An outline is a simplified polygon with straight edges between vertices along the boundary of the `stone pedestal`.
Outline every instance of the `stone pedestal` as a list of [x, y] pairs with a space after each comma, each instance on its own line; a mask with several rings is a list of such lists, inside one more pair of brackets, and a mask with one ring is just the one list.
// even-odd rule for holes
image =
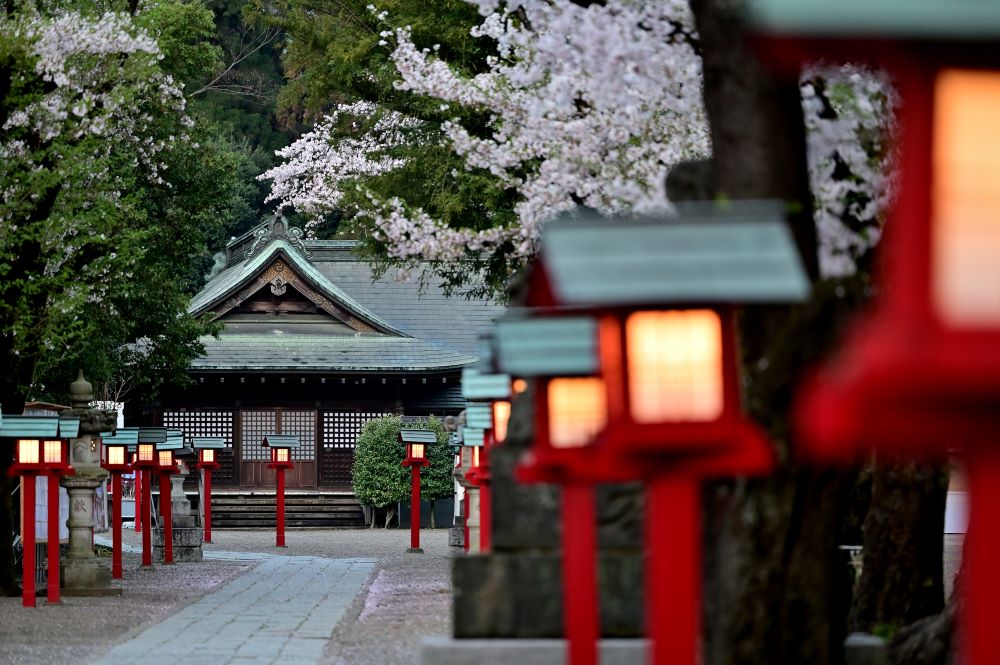
[[[190, 502], [183, 490], [183, 484], [189, 473], [188, 466], [183, 462], [179, 462], [181, 471], [171, 476], [171, 504], [173, 547], [173, 561], [178, 562], [203, 561], [203, 531], [197, 515], [193, 513]], [[153, 556], [155, 561], [162, 562], [164, 558], [163, 545], [163, 530], [157, 527], [153, 532]]]
[[468, 553], [473, 554], [481, 551], [480, 545], [481, 541], [480, 502], [480, 490], [476, 487], [470, 487], [465, 489], [468, 500], [469, 514], [467, 520], [469, 542]]
[[94, 522], [93, 503], [95, 489], [103, 482], [102, 478], [90, 476], [66, 476], [61, 479], [61, 485], [67, 489], [69, 496], [70, 513], [68, 522], [69, 534], [69, 547], [67, 555], [61, 559], [61, 578], [64, 596], [84, 596], [121, 595], [121, 590], [111, 586], [111, 572], [109, 567], [94, 554], [92, 543]]

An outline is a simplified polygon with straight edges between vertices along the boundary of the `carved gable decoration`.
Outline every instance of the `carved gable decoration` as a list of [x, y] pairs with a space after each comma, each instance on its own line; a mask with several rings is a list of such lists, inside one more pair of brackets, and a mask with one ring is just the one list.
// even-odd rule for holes
[[283, 239], [307, 258], [311, 257], [311, 253], [306, 248], [303, 242], [303, 232], [300, 228], [289, 226], [285, 217], [279, 214], [272, 217], [267, 224], [255, 230], [252, 246], [244, 253], [244, 258], [248, 261], [254, 257], [260, 250], [275, 240]]
[[356, 316], [339, 304], [318, 291], [291, 268], [287, 262], [279, 257], [274, 260], [267, 268], [259, 273], [255, 279], [224, 301], [212, 318], [217, 319], [238, 307], [266, 287], [274, 297], [284, 296], [290, 286], [315, 305], [318, 309], [322, 310], [348, 326], [360, 332], [377, 332], [376, 328]]

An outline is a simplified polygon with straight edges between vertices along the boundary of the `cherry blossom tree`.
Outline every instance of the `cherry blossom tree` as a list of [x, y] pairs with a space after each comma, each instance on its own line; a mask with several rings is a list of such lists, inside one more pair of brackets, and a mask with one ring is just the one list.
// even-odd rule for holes
[[[466, 171], [489, 174], [495, 187], [515, 193], [511, 214], [471, 226], [457, 224], [432, 206], [416, 205], [404, 195], [369, 186], [374, 179], [406, 163], [389, 153], [415, 138], [386, 124], [416, 122], [399, 114], [383, 116], [376, 104], [343, 104], [302, 139], [279, 154], [286, 162], [260, 176], [274, 181], [270, 199], [317, 219], [340, 207], [366, 221], [379, 250], [394, 262], [435, 261], [439, 272], [453, 270], [458, 259], [475, 262], [487, 254], [506, 276], [534, 254], [542, 224], [560, 213], [582, 204], [613, 215], [670, 211], [663, 183], [670, 168], [681, 162], [706, 158], [711, 152], [701, 94], [699, 42], [686, 1], [613, 0], [584, 7], [571, 2], [470, 0], [484, 17], [471, 33], [496, 45], [484, 72], [472, 76], [450, 65], [434, 48], [417, 48], [408, 26], [391, 27], [391, 16], [369, 4], [369, 12], [385, 26], [380, 34], [399, 75], [395, 88], [437, 101], [442, 113], [457, 112], [440, 124], [440, 133], [424, 131], [419, 140], [443, 143], [461, 158]], [[882, 212], [891, 190], [886, 130], [891, 124], [892, 90], [883, 76], [856, 68], [815, 68], [803, 75], [802, 90], [823, 275], [850, 274], [855, 260], [878, 241]], [[347, 135], [336, 132], [338, 116], [351, 113], [370, 128], [358, 135], [356, 122]]]

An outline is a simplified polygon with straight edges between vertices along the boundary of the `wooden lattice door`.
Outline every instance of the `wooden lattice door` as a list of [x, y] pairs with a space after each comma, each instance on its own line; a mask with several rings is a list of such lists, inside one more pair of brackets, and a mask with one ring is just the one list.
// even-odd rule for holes
[[321, 414], [321, 440], [322, 444], [319, 481], [322, 486], [340, 489], [350, 489], [352, 484], [351, 476], [356, 442], [362, 426], [369, 420], [393, 414], [388, 412], [360, 411], [326, 411]]
[[231, 486], [239, 483], [234, 445], [235, 412], [228, 410], [181, 410], [179, 411], [164, 411], [163, 416], [163, 427], [181, 430], [189, 443], [192, 437], [220, 437], [225, 439], [226, 448], [218, 451], [216, 458], [221, 467], [213, 472], [213, 482], [220, 486]]
[[317, 412], [312, 410], [244, 410], [240, 412], [241, 422], [241, 485], [248, 487], [274, 487], [276, 483], [274, 471], [267, 468], [270, 458], [270, 450], [262, 444], [266, 434], [294, 435], [299, 438], [300, 446], [292, 450], [293, 468], [286, 472], [286, 485], [291, 488], [298, 487], [307, 488], [316, 486], [316, 473]]

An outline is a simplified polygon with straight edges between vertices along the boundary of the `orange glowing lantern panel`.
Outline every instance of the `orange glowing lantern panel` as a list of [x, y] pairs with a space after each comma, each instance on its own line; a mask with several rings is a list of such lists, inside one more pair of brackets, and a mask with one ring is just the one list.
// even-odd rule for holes
[[39, 464], [40, 460], [39, 455], [39, 440], [31, 439], [21, 439], [17, 441], [17, 460], [19, 464]]
[[512, 383], [512, 392], [515, 394], [519, 394], [524, 392], [527, 388], [527, 383], [526, 379], [522, 378], [516, 378]]
[[110, 465], [125, 465], [125, 446], [107, 446], [107, 463]]
[[724, 404], [723, 378], [722, 328], [718, 314], [713, 310], [684, 310], [680, 311], [642, 311], [630, 315], [626, 322], [626, 335], [629, 395], [631, 415], [637, 423], [696, 421], [711, 421], [721, 416]]
[[471, 466], [474, 468], [478, 468], [480, 464], [480, 446], [475, 446], [471, 448]]
[[289, 462], [289, 448], [274, 448], [274, 462]]
[[201, 455], [201, 461], [204, 463], [214, 463], [214, 450], [210, 449], [203, 449], [200, 451]]
[[555, 448], [572, 448], [587, 445], [604, 426], [607, 419], [606, 398], [604, 384], [602, 379], [591, 377], [581, 378], [556, 378], [549, 381], [548, 386], [549, 433], [550, 445]]
[[1000, 289], [994, 288], [1000, 281], [1000, 191], [996, 183], [1000, 171], [1000, 73], [993, 71], [943, 70], [936, 81], [933, 144], [933, 255], [932, 290], [935, 310], [945, 323], [959, 327], [1000, 326]]
[[155, 445], [148, 443], [138, 443], [137, 458], [139, 462], [154, 462], [154, 457]]
[[414, 459], [423, 459], [425, 455], [425, 448], [424, 444], [418, 444], [414, 443], [410, 445], [410, 457]]
[[172, 451], [160, 451], [158, 454], [158, 460], [159, 466], [163, 467], [167, 467], [173, 465], [173, 455]]
[[63, 449], [62, 442], [58, 440], [46, 440], [44, 443], [43, 455], [45, 464], [60, 464], [63, 460]]
[[509, 420], [511, 413], [511, 403], [507, 401], [497, 401], [492, 403], [493, 417], [493, 426], [494, 438], [497, 443], [501, 443], [506, 439]]

